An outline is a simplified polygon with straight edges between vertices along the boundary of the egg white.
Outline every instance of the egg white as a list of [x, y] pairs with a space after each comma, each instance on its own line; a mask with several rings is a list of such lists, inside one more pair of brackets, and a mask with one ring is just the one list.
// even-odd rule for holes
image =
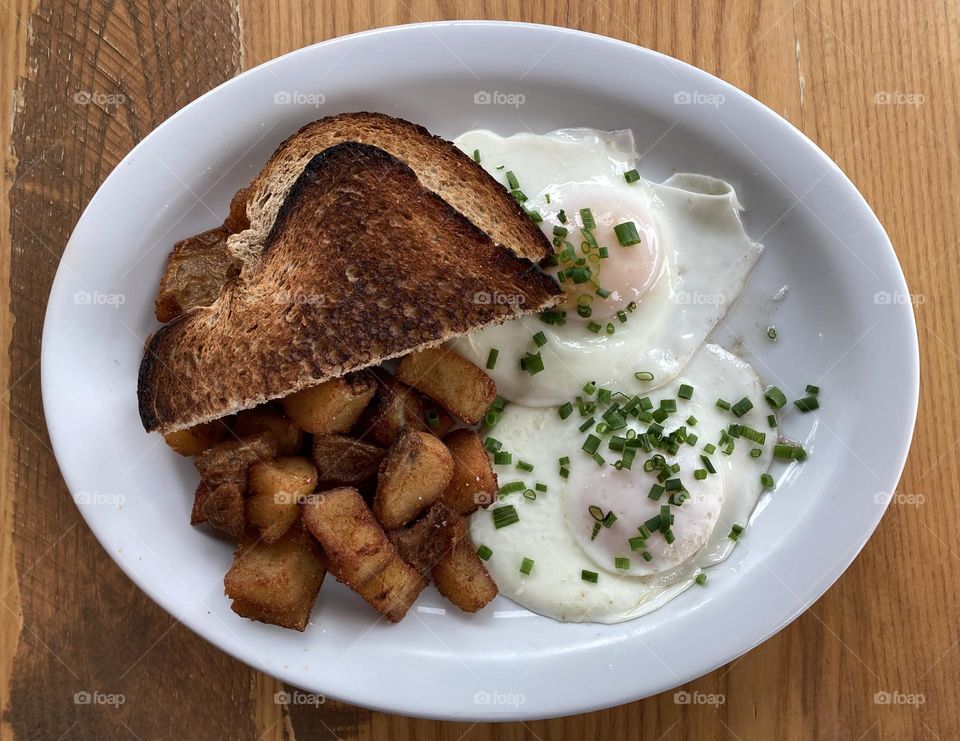
[[[734, 522], [745, 525], [762, 491], [760, 476], [770, 466], [776, 431], [768, 429], [760, 381], [748, 364], [718, 346], [706, 344], [696, 352], [680, 377], [650, 397], [657, 404], [661, 398], [677, 399], [678, 410], [663, 424], [668, 433], [695, 415], [698, 424], [686, 428], [700, 437], [694, 446], [682, 445], [677, 457], [666, 456], [668, 462], [681, 462], [680, 476], [692, 498], [678, 507], [672, 507], [676, 540], [671, 546], [657, 533], [647, 540], [652, 560], [646, 561], [627, 544], [641, 522], [658, 513], [667, 496], [656, 502], [647, 497], [655, 475], [643, 471], [642, 463], [649, 455], [640, 450], [632, 470], [617, 470], [611, 464], [619, 455], [607, 449], [606, 440], [598, 451], [607, 459], [603, 467], [580, 448], [588, 432], [580, 432], [578, 414], [561, 421], [557, 409], [510, 405], [491, 434], [513, 455], [511, 465], [496, 466], [501, 486], [520, 479], [532, 490], [538, 481], [548, 486], [532, 500], [518, 492], [504, 496], [491, 509], [510, 504], [517, 508], [519, 523], [496, 529], [490, 510], [480, 510], [471, 517], [470, 533], [475, 546], [486, 545], [493, 552], [486, 565], [502, 593], [534, 612], [565, 621], [620, 622], [652, 611], [690, 586], [701, 569], [725, 560], [735, 545], [728, 535]], [[710, 457], [718, 472], [703, 481], [693, 479], [693, 469], [702, 467], [699, 457], [707, 443], [716, 443], [722, 430], [736, 422], [767, 433], [760, 457], [750, 457], [750, 450], [757, 446], [741, 437], [729, 457], [718, 450]], [[587, 509], [591, 504], [616, 513], [617, 521], [591, 539], [595, 521]], [[716, 406], [718, 397], [734, 402], [746, 396], [755, 407], [740, 419]], [[694, 386], [694, 397], [688, 401], [676, 397], [681, 382]], [[558, 460], [565, 455], [571, 459], [569, 479], [560, 478]], [[629, 558], [629, 570], [615, 569], [614, 557]], [[535, 561], [528, 576], [519, 571], [524, 557]], [[582, 580], [582, 570], [598, 572], [597, 584]], [[643, 391], [634, 384], [617, 388], [630, 396]], [[515, 467], [519, 459], [535, 465], [530, 474]], [[633, 419], [632, 428], [646, 429]]]
[[[627, 184], [623, 173], [636, 167], [637, 156], [630, 131], [606, 132], [573, 128], [544, 135], [522, 134], [505, 137], [481, 129], [457, 137], [455, 144], [468, 154], [477, 151], [486, 170], [506, 186], [508, 170], [514, 174], [528, 199], [523, 205], [541, 215], [543, 231], [550, 237], [556, 225], [569, 229], [569, 240], [580, 245], [578, 208], [590, 208], [608, 220], [602, 245], [616, 253], [616, 267], [599, 264], [601, 285], [606, 275], [623, 285], [622, 306], [626, 310], [632, 285], [641, 293], [625, 322], [612, 315], [593, 319], [603, 326], [598, 335], [587, 330], [588, 321], [570, 310], [565, 326], [548, 325], [530, 315], [453, 341], [454, 349], [483, 368], [491, 349], [496, 348], [500, 358], [491, 373], [503, 398], [530, 406], [555, 406], [570, 398], [589, 380], [612, 387], [624, 383], [638, 371], [653, 372], [652, 390], [675, 378], [739, 294], [763, 247], [747, 238], [739, 218], [740, 206], [732, 185], [701, 175], [679, 174], [659, 185], [642, 179]], [[612, 224], [635, 220], [644, 237], [640, 247], [620, 247], [610, 235]], [[545, 370], [532, 376], [520, 368], [520, 358], [527, 352], [541, 352]], [[538, 348], [531, 337], [543, 331], [547, 344]], [[557, 214], [563, 207], [568, 223], [561, 224]]]

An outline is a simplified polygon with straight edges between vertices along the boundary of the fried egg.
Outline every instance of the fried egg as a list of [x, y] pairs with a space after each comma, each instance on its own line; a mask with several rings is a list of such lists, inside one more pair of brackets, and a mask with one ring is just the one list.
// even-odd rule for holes
[[[761, 383], [749, 365], [717, 345], [706, 344], [694, 353], [685, 371], [638, 406], [629, 400], [642, 393], [632, 375], [606, 403], [598, 402], [601, 386], [586, 396], [597, 403], [596, 409], [584, 408], [585, 414], [556, 407], [508, 406], [491, 433], [501, 453], [494, 458], [501, 488], [499, 501], [471, 516], [470, 534], [475, 546], [488, 555], [486, 565], [501, 593], [533, 611], [559, 620], [614, 623], [650, 612], [695, 583], [702, 570], [725, 559], [736, 544], [730, 533], [746, 523], [762, 490], [761, 476], [770, 466], [777, 434], [769, 426]], [[616, 461], [625, 459], [621, 442], [659, 429], [665, 437], [684, 427], [676, 453], [638, 447], [631, 466], [616, 467]], [[646, 422], [631, 414], [615, 429], [598, 428], [611, 404], [650, 410], [664, 409], [662, 422]], [[589, 435], [599, 440], [594, 453], [582, 449]], [[731, 403], [742, 416], [716, 405], [719, 399]], [[662, 455], [661, 469], [646, 463]], [[505, 516], [513, 506], [517, 519]], [[667, 514], [673, 522], [661, 528]]]
[[[725, 182], [702, 175], [678, 174], [658, 185], [635, 174], [637, 155], [630, 131], [604, 132], [587, 129], [568, 129], [541, 135], [521, 133], [506, 138], [485, 130], [468, 131], [454, 141], [459, 148], [475, 157], [491, 175], [510, 189], [555, 244], [555, 259], [545, 268], [559, 279], [568, 296], [562, 311], [521, 318], [456, 339], [451, 346], [483, 368], [494, 349], [499, 359], [489, 371], [504, 399], [529, 406], [555, 406], [569, 399], [590, 380], [610, 387], [627, 383], [638, 371], [650, 377], [648, 389], [658, 388], [677, 376], [739, 294], [763, 248], [747, 237], [739, 218], [741, 208], [733, 188]], [[527, 353], [540, 356], [533, 366], [520, 366]]]

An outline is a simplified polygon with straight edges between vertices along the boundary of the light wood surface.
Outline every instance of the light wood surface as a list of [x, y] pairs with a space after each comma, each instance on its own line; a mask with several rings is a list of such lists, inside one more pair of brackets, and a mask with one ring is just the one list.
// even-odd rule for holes
[[[0, 6], [0, 124], [4, 165], [0, 206], [0, 286], [9, 287], [0, 300], [0, 379], [6, 392], [0, 402], [0, 591], [0, 699], [5, 707], [0, 738], [470, 739], [561, 738], [728, 739], [953, 739], [960, 735], [960, 470], [958, 211], [960, 186], [960, 28], [958, 3], [824, 0], [637, 2], [622, 0], [523, 2], [516, 0], [338, 0], [319, 2], [284, 0], [5, 0]], [[714, 73], [763, 101], [814, 139], [850, 175], [891, 235], [917, 303], [923, 374], [921, 406], [913, 450], [895, 501], [868, 546], [834, 588], [789, 627], [739, 660], [680, 689], [724, 695], [720, 706], [676, 704], [673, 692], [607, 711], [564, 719], [498, 726], [403, 719], [331, 702], [315, 707], [274, 702], [283, 685], [240, 664], [191, 634], [134, 587], [97, 544], [68, 497], [46, 438], [39, 388], [39, 352], [44, 306], [63, 246], [84, 207], [111, 168], [135, 143], [178, 108], [234, 74], [299, 46], [367, 28], [424, 20], [494, 18], [562, 25], [605, 34], [665, 52]], [[122, 693], [120, 706], [77, 704], [75, 692]], [[882, 704], [875, 700], [883, 692], [922, 699], [922, 704]], [[91, 104], [74, 97], [85, 90], [115, 97]]]

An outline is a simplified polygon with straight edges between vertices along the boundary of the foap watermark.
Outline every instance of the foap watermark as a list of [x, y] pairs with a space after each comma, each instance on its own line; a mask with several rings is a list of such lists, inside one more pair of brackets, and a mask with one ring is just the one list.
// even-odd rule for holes
[[918, 305], [925, 303], [925, 296], [922, 294], [917, 294], [905, 293], [897, 291], [892, 292], [884, 291], [879, 291], [873, 294], [873, 302], [877, 305], [903, 305], [907, 304]]
[[678, 705], [708, 705], [716, 707], [725, 704], [725, 695], [720, 693], [705, 693], [697, 691], [691, 692], [683, 691], [674, 692], [674, 703]]
[[89, 306], [109, 306], [113, 308], [118, 308], [125, 303], [126, 299], [125, 294], [115, 293], [107, 293], [97, 292], [79, 291], [74, 293], [73, 299], [76, 305]]
[[679, 105], [692, 105], [709, 106], [717, 108], [725, 102], [726, 98], [724, 94], [720, 93], [706, 93], [698, 91], [678, 91], [674, 93], [673, 100], [674, 104]]
[[108, 93], [96, 91], [77, 91], [73, 96], [74, 103], [81, 105], [89, 105], [91, 104], [103, 107], [112, 105], [117, 106], [126, 103], [126, 96], [119, 93]]
[[525, 703], [525, 695], [516, 693], [510, 693], [494, 690], [492, 691], [479, 691], [474, 694], [473, 699], [475, 705], [492, 705], [518, 707]]
[[282, 305], [323, 306], [327, 306], [328, 300], [325, 294], [317, 294], [299, 291], [278, 291], [272, 295], [271, 299], [274, 303]]
[[311, 705], [317, 707], [325, 703], [326, 699], [324, 695], [297, 690], [289, 691], [282, 690], [274, 693], [274, 700], [275, 704], [288, 706]]
[[125, 704], [125, 696], [121, 693], [107, 693], [96, 691], [91, 692], [83, 690], [74, 693], [73, 700], [75, 705], [102, 705], [116, 707]]
[[874, 503], [884, 505], [889, 503], [908, 506], [920, 506], [924, 504], [926, 497], [922, 494], [909, 494], [898, 492], [877, 492], [874, 496]]
[[319, 107], [326, 102], [326, 97], [323, 93], [295, 91], [284, 91], [275, 92], [273, 98], [274, 105], [299, 105]]
[[924, 694], [916, 693], [906, 693], [898, 691], [879, 691], [874, 694], [873, 702], [877, 705], [905, 705], [917, 707], [925, 703], [926, 699]]
[[674, 295], [674, 299], [675, 303], [683, 305], [702, 306], [719, 306], [726, 303], [726, 296], [722, 293], [707, 293], [695, 291], [677, 291]]
[[121, 494], [101, 492], [97, 491], [79, 491], [76, 495], [75, 500], [78, 505], [104, 505], [117, 507], [122, 506], [125, 502], [125, 495]]
[[525, 103], [526, 97], [524, 94], [515, 92], [490, 91], [478, 91], [474, 93], [473, 100], [475, 105], [491, 105], [508, 106], [518, 108]]
[[913, 92], [887, 91], [876, 91], [874, 98], [874, 103], [878, 105], [908, 105], [916, 107], [921, 105], [925, 102], [926, 98], [924, 94]]
[[521, 294], [511, 294], [494, 291], [494, 292], [475, 292], [472, 299], [473, 303], [483, 305], [500, 305], [521, 306], [525, 303], [526, 297]]

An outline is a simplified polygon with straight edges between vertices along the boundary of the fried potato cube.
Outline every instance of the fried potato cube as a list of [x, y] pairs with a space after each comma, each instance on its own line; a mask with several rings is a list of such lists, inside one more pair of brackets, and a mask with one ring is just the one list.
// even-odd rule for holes
[[320, 483], [322, 488], [332, 488], [340, 486], [359, 486], [375, 476], [386, 453], [385, 449], [342, 435], [316, 435], [313, 440], [312, 452]]
[[317, 470], [310, 461], [302, 457], [282, 457], [270, 462], [256, 464], [250, 468], [248, 477], [250, 495], [246, 500], [246, 521], [260, 531], [262, 539], [268, 543], [276, 542], [298, 518], [300, 501], [315, 490], [317, 483]]
[[426, 514], [408, 528], [390, 531], [388, 535], [403, 559], [423, 574], [429, 574], [438, 563], [451, 552], [456, 542], [465, 535], [465, 528], [461, 517], [439, 501], [429, 509]]
[[224, 284], [239, 273], [239, 265], [227, 249], [228, 231], [220, 227], [177, 242], [169, 256], [161, 279], [155, 304], [155, 313], [159, 322], [167, 323], [189, 309], [199, 306], [209, 306], [217, 299]]
[[373, 510], [380, 522], [388, 529], [398, 528], [415, 519], [419, 513], [434, 503], [448, 485], [453, 474], [454, 463], [449, 451], [443, 443], [430, 434], [407, 430], [390, 449], [380, 468]]
[[287, 415], [304, 431], [314, 434], [345, 433], [356, 423], [375, 394], [375, 383], [369, 374], [362, 372], [324, 382], [318, 385], [306, 388], [285, 398], [281, 402]]
[[266, 543], [252, 535], [245, 536], [235, 556], [233, 564], [224, 579], [225, 593], [232, 601], [232, 609], [239, 615], [255, 620], [301, 631], [305, 628], [326, 572], [325, 561], [321, 550], [300, 525], [296, 525], [275, 543]]
[[496, 585], [490, 576], [468, 537], [464, 537], [456, 543], [451, 553], [439, 562], [432, 570], [432, 576], [438, 591], [460, 609], [466, 612], [476, 612], [495, 598], [498, 592]]
[[285, 456], [297, 455], [303, 444], [304, 436], [303, 431], [291, 420], [275, 409], [267, 406], [262, 406], [239, 412], [231, 428], [238, 437], [245, 437], [264, 432], [272, 432], [277, 440], [279, 454]]
[[428, 431], [423, 401], [418, 391], [386, 374], [377, 377], [377, 389], [374, 400], [365, 412], [358, 427], [364, 438], [384, 447], [389, 447], [405, 429], [413, 429], [419, 431]]
[[391, 622], [399, 622], [416, 600], [420, 593], [428, 583], [428, 579], [416, 569], [404, 561], [399, 555], [395, 555], [380, 572], [375, 574], [356, 589], [358, 594]]
[[497, 477], [488, 454], [479, 436], [473, 430], [461, 429], [449, 434], [444, 440], [452, 456], [454, 463], [453, 475], [449, 484], [442, 493], [442, 501], [455, 511], [462, 515], [470, 514], [480, 507], [487, 507], [494, 501], [499, 491]]
[[476, 365], [449, 349], [438, 347], [420, 351], [403, 357], [396, 374], [398, 379], [416, 388], [438, 402], [453, 415], [470, 424], [480, 423], [496, 396], [496, 387], [492, 379]]
[[212, 485], [230, 481], [239, 482], [246, 486], [247, 472], [250, 467], [257, 463], [270, 461], [276, 458], [278, 453], [278, 442], [272, 432], [264, 432], [238, 439], [224, 441], [204, 451], [194, 459], [194, 464], [205, 481]]
[[206, 523], [206, 518], [203, 513], [203, 504], [212, 489], [202, 479], [195, 490], [193, 506], [192, 505], [190, 524], [194, 526]]
[[208, 488], [199, 506], [202, 522], [217, 528], [231, 536], [238, 539], [243, 536], [246, 529], [245, 506], [244, 496], [245, 486], [240, 483], [227, 481]]
[[355, 590], [383, 568], [397, 555], [396, 550], [356, 489], [349, 487], [340, 488], [319, 492], [307, 498], [301, 505], [301, 514], [304, 525], [320, 544], [327, 555], [331, 572], [339, 579]]
[[211, 422], [199, 424], [189, 428], [165, 434], [164, 438], [167, 444], [176, 452], [184, 456], [195, 456], [206, 450], [221, 441], [227, 435], [227, 429], [221, 420], [216, 420]]

